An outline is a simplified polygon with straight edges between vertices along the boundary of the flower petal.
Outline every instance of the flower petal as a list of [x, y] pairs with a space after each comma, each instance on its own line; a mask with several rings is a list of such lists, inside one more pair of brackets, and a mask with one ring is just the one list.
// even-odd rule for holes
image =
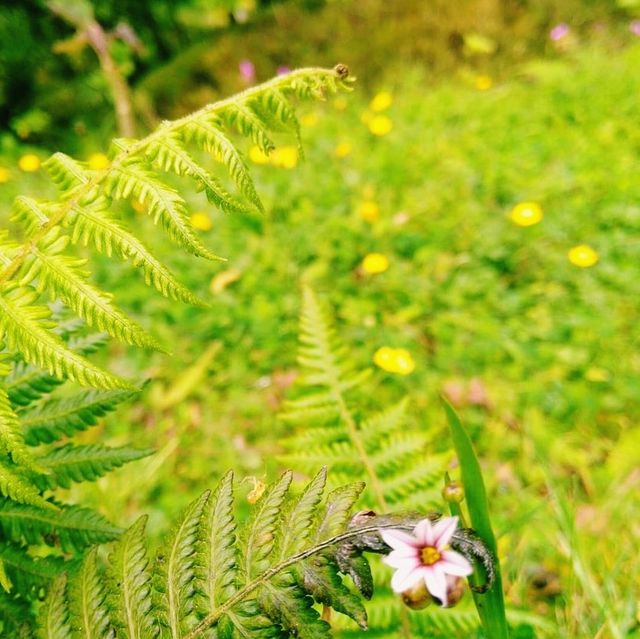
[[441, 552], [442, 558], [438, 565], [445, 573], [457, 576], [469, 576], [473, 571], [472, 565], [470, 563], [465, 557], [454, 551], [446, 550]]
[[423, 575], [427, 590], [435, 597], [440, 600], [442, 606], [446, 608], [447, 602], [447, 591], [446, 580], [444, 572], [439, 569], [439, 564], [424, 568]]
[[385, 564], [397, 569], [412, 567], [416, 567], [421, 565], [420, 559], [415, 549], [412, 549], [412, 553], [410, 554], [403, 551], [393, 551], [382, 560]]
[[387, 530], [380, 528], [379, 532], [384, 542], [395, 550], [403, 550], [407, 548], [416, 548], [420, 545], [414, 537], [400, 530], [391, 529]]
[[435, 538], [432, 524], [429, 518], [420, 521], [416, 526], [414, 530], [414, 534], [420, 545], [429, 546], [433, 546], [435, 543]]
[[424, 566], [419, 566], [406, 569], [401, 569], [396, 571], [393, 576], [391, 582], [392, 590], [397, 593], [400, 593], [405, 591], [412, 587], [424, 577]]
[[438, 550], [442, 550], [446, 546], [447, 546], [458, 525], [458, 519], [457, 515], [452, 517], [444, 517], [437, 522], [433, 527], [434, 538], [434, 542]]

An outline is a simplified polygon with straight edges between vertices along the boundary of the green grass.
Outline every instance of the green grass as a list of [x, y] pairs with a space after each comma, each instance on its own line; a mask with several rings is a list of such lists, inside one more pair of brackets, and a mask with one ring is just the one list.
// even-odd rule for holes
[[[228, 265], [210, 265], [174, 256], [174, 269], [202, 296], [221, 269], [239, 269], [240, 278], [213, 297], [211, 310], [192, 309], [146, 295], [124, 267], [98, 273], [99, 279], [121, 284], [120, 303], [151, 318], [148, 322], [172, 348], [173, 356], [124, 355], [119, 346], [111, 348], [120, 372], [155, 378], [141, 402], [109, 422], [114, 439], [158, 447], [161, 455], [139, 464], [135, 478], [121, 473], [100, 483], [96, 499], [120, 521], [139, 509], [152, 512], [151, 528], [157, 530], [227, 467], [261, 478], [275, 471], [274, 455], [286, 428], [275, 418], [294, 366], [300, 281], [308, 282], [335, 307], [342, 336], [364, 366], [380, 346], [404, 347], [413, 355], [417, 370], [404, 378], [378, 370], [371, 393], [379, 406], [409, 392], [415, 422], [432, 428], [435, 451], [451, 447], [439, 395], [477, 378], [489, 400], [484, 406], [463, 399], [458, 406], [482, 463], [502, 564], [507, 603], [543, 615], [551, 625], [540, 637], [640, 637], [638, 614], [638, 487], [638, 325], [640, 305], [640, 184], [638, 164], [640, 149], [640, 46], [619, 51], [588, 47], [565, 59], [532, 63], [484, 92], [459, 79], [430, 87], [417, 69], [405, 69], [385, 86], [395, 99], [386, 113], [394, 125], [388, 136], [374, 137], [361, 120], [368, 100], [356, 91], [343, 112], [329, 105], [316, 109], [317, 123], [303, 128], [306, 159], [294, 170], [257, 166], [255, 172], [268, 211], [264, 217], [232, 218], [214, 212], [194, 193], [193, 206], [210, 214], [214, 228], [205, 237], [214, 252], [229, 257]], [[537, 201], [545, 213], [540, 225], [520, 228], [509, 220], [510, 209], [520, 201]], [[577, 268], [566, 259], [569, 248], [586, 243], [598, 252], [599, 262], [591, 268]], [[368, 252], [382, 252], [391, 260], [387, 272], [366, 277], [358, 267]], [[359, 218], [358, 207], [366, 199], [380, 206], [380, 220], [371, 224]], [[338, 160], [334, 150], [342, 141], [351, 145], [351, 154]], [[7, 194], [25, 185], [16, 171], [13, 181], [2, 187]], [[182, 385], [173, 402], [167, 402], [165, 389]]]

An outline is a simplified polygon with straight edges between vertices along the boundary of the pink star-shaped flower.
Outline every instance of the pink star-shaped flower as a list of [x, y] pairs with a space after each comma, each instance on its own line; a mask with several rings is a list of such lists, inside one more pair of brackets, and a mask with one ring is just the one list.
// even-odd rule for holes
[[428, 518], [417, 523], [412, 535], [400, 530], [388, 529], [379, 531], [385, 543], [394, 549], [382, 560], [388, 565], [396, 569], [391, 581], [391, 587], [396, 593], [401, 593], [411, 588], [423, 580], [429, 593], [440, 601], [443, 607], [447, 607], [447, 575], [464, 577], [472, 573], [473, 569], [469, 561], [459, 553], [450, 549], [449, 542], [458, 525], [458, 517], [444, 517], [433, 524]]

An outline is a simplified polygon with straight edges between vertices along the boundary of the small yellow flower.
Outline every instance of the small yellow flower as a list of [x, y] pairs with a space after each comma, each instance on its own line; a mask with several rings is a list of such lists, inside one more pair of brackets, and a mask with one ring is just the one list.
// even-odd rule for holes
[[27, 154], [19, 157], [18, 165], [21, 170], [25, 172], [33, 172], [38, 171], [41, 165], [40, 159], [37, 155], [33, 154]]
[[591, 247], [587, 245], [578, 245], [568, 251], [568, 258], [571, 263], [578, 267], [587, 268], [596, 264], [599, 259], [598, 253]]
[[319, 120], [318, 114], [316, 112], [308, 113], [301, 117], [300, 122], [302, 126], [310, 128], [315, 126]]
[[297, 147], [290, 145], [288, 146], [284, 146], [274, 150], [271, 156], [271, 162], [274, 166], [289, 169], [293, 169], [297, 165], [299, 156]]
[[269, 163], [269, 156], [264, 153], [259, 146], [253, 145], [249, 151], [249, 157], [251, 161], [257, 164], [265, 164]]
[[393, 102], [393, 98], [391, 94], [387, 91], [382, 91], [375, 95], [370, 104], [370, 109], [375, 112], [381, 112], [389, 108]]
[[333, 103], [334, 107], [337, 111], [343, 111], [347, 109], [348, 103], [347, 99], [341, 96], [335, 99]]
[[4, 183], [8, 182], [11, 178], [11, 174], [9, 170], [3, 167], [0, 167], [0, 183]]
[[375, 201], [371, 200], [366, 200], [361, 202], [358, 208], [358, 216], [365, 221], [370, 223], [374, 223], [379, 220], [380, 214], [380, 210], [378, 205]]
[[135, 212], [140, 213], [140, 214], [145, 212], [146, 210], [145, 204], [136, 199], [131, 202], [131, 205]]
[[599, 367], [589, 367], [585, 372], [585, 378], [589, 381], [597, 383], [601, 383], [609, 381], [611, 377], [609, 371], [603, 368]]
[[386, 255], [379, 253], [370, 253], [365, 256], [362, 263], [362, 269], [369, 274], [377, 274], [385, 272], [389, 267], [389, 260]]
[[211, 219], [206, 213], [202, 212], [194, 212], [191, 216], [190, 220], [193, 226], [197, 229], [203, 231], [210, 231], [213, 225]]
[[109, 160], [107, 156], [101, 153], [94, 153], [89, 157], [88, 161], [88, 165], [90, 169], [95, 170], [103, 170], [109, 166]]
[[395, 349], [387, 346], [385, 346], [378, 349], [374, 355], [373, 360], [376, 365], [385, 371], [402, 375], [407, 375], [411, 373], [415, 370], [415, 363], [412, 356], [406, 349], [400, 348]]
[[369, 131], [373, 134], [377, 136], [383, 136], [389, 133], [393, 129], [393, 124], [390, 118], [385, 115], [377, 115], [372, 118], [368, 123]]
[[490, 89], [493, 85], [493, 81], [491, 77], [487, 75], [478, 75], [475, 80], [475, 86], [477, 90], [482, 91], [486, 91]]
[[534, 202], [521, 202], [513, 208], [510, 214], [511, 221], [515, 224], [522, 227], [526, 227], [534, 225], [540, 222], [544, 216], [540, 205]]
[[340, 158], [344, 158], [348, 156], [352, 151], [352, 147], [350, 143], [346, 142], [340, 142], [336, 147], [334, 153], [336, 157]]

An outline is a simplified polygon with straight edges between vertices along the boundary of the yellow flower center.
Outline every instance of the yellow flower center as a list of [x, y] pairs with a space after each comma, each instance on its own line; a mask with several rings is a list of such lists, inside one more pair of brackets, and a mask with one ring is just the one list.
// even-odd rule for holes
[[433, 565], [441, 560], [441, 555], [437, 548], [430, 546], [426, 546], [421, 550], [420, 557], [422, 564], [429, 566]]

